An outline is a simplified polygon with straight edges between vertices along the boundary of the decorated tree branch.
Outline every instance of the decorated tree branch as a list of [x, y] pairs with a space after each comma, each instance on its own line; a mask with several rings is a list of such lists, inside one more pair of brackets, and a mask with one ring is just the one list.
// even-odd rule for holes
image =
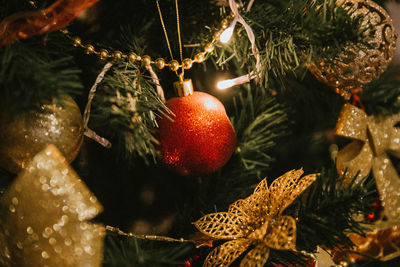
[[400, 82], [394, 59], [398, 34], [383, 1], [357, 0], [298, 0], [266, 1], [243, 0], [197, 1], [165, 0], [111, 1], [83, 0], [33, 1], [18, 0], [1, 3], [0, 11], [0, 264], [6, 266], [258, 266], [330, 266], [399, 264], [400, 187], [398, 173]]

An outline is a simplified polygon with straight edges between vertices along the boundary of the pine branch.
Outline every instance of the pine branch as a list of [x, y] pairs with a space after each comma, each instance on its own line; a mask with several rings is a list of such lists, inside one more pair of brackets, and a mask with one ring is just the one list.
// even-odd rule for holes
[[194, 250], [193, 245], [183, 244], [164, 244], [157, 242], [151, 242], [141, 241], [134, 238], [121, 239], [111, 236], [107, 236], [103, 263], [105, 267], [119, 267], [142, 266], [170, 266], [183, 265], [188, 254]]
[[[252, 27], [258, 39], [258, 45], [261, 55], [262, 68], [260, 72], [262, 84], [268, 85], [269, 78], [283, 82], [283, 76], [288, 73], [293, 73], [300, 66], [308, 62], [312, 62], [319, 58], [332, 59], [348, 45], [361, 43], [366, 45], [366, 39], [364, 35], [365, 29], [361, 29], [361, 16], [351, 16], [341, 7], [336, 6], [336, 1], [318, 1], [314, 5], [313, 1], [271, 1], [259, 2], [254, 5], [250, 12], [242, 14]], [[254, 70], [255, 61], [248, 43], [246, 33], [238, 26], [236, 39], [228, 46], [219, 51], [219, 64], [225, 64], [232, 55], [242, 64], [249, 66]]]
[[366, 111], [370, 114], [381, 114], [388, 115], [395, 114], [400, 112], [400, 103], [399, 99], [400, 91], [400, 78], [398, 74], [400, 70], [400, 65], [395, 66], [391, 66], [381, 75], [379, 79], [373, 81], [365, 86], [364, 85], [363, 91], [360, 95], [363, 102], [366, 107]]
[[309, 193], [302, 198], [297, 199], [293, 206], [299, 207], [298, 214], [297, 232], [298, 234], [297, 245], [302, 249], [309, 251], [313, 251], [318, 246], [325, 246], [330, 248], [337, 247], [350, 248], [353, 244], [347, 236], [348, 233], [355, 233], [363, 235], [366, 228], [361, 224], [366, 222], [356, 219], [357, 215], [364, 215], [371, 212], [373, 202], [377, 197], [374, 178], [368, 176], [356, 183], [354, 178], [351, 184], [346, 188], [342, 184], [342, 178], [337, 177], [336, 171], [333, 167], [331, 170], [323, 171], [314, 183], [309, 189]]
[[236, 111], [235, 121], [234, 125], [238, 136], [238, 147], [237, 156], [242, 164], [236, 165], [241, 169], [233, 170], [234, 174], [236, 170], [237, 175], [262, 178], [266, 171], [274, 161], [270, 151], [274, 148], [279, 137], [286, 135], [288, 123], [287, 114], [283, 106], [278, 104], [273, 96], [268, 94], [263, 95], [262, 90], [256, 87], [255, 90], [248, 89], [244, 93], [240, 93], [236, 99], [235, 103]]
[[39, 37], [16, 43], [12, 45], [0, 48], [0, 82], [2, 89], [0, 93], [3, 104], [7, 104], [10, 114], [18, 113], [26, 109], [30, 109], [39, 102], [50, 97], [57, 97], [62, 94], [79, 94], [83, 86], [79, 78], [80, 71], [75, 67], [73, 58], [64, 51], [69, 51], [61, 39], [55, 34], [48, 41], [50, 44], [46, 46], [42, 39]]
[[105, 133], [112, 136], [120, 146], [121, 150], [125, 152], [125, 156], [129, 158], [136, 155], [144, 159], [146, 163], [149, 163], [149, 158], [155, 162], [157, 154], [156, 146], [158, 142], [153, 135], [154, 128], [158, 126], [156, 120], [158, 116], [163, 116], [172, 117], [171, 113], [166, 107], [155, 91], [155, 86], [151, 81], [150, 77], [141, 74], [142, 69], [135, 64], [120, 63], [113, 71], [113, 73], [106, 76], [98, 91], [98, 95], [94, 99], [94, 107], [93, 122], [96, 128], [105, 129]]

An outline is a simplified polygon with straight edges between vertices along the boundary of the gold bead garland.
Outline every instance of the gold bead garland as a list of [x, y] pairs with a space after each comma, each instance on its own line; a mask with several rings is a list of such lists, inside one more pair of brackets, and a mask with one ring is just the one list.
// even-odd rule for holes
[[159, 58], [153, 61], [150, 56], [146, 55], [140, 56], [132, 52], [128, 54], [125, 54], [118, 50], [114, 51], [110, 53], [107, 49], [96, 50], [92, 44], [84, 44], [80, 38], [76, 36], [72, 36], [70, 32], [66, 28], [60, 31], [72, 40], [75, 47], [79, 47], [83, 48], [86, 54], [94, 54], [98, 56], [100, 60], [111, 60], [115, 61], [126, 60], [132, 63], [139, 61], [143, 66], [147, 66], [154, 65], [158, 69], [162, 69], [166, 67], [175, 72], [181, 68], [186, 69], [191, 69], [194, 63], [200, 63], [204, 62], [206, 54], [212, 52], [215, 48], [214, 44], [216, 43], [224, 29], [228, 28], [233, 17], [233, 13], [222, 20], [220, 24], [220, 29], [214, 32], [212, 40], [204, 45], [203, 51], [199, 52], [194, 55], [193, 59], [189, 58], [183, 59], [181, 63], [176, 60], [172, 60], [167, 63], [164, 58]]

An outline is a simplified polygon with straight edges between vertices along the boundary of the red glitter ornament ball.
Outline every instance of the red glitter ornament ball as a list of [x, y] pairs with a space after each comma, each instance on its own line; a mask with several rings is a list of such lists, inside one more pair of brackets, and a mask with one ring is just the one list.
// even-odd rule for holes
[[216, 98], [206, 93], [196, 91], [192, 95], [172, 98], [167, 101], [166, 105], [175, 115], [172, 121], [164, 117], [158, 121], [159, 125], [157, 136], [160, 143], [159, 148], [161, 155], [161, 161], [167, 168], [176, 173], [183, 176], [198, 176], [210, 174], [221, 168], [230, 158], [236, 146], [236, 135], [232, 126], [227, 116], [223, 104]]

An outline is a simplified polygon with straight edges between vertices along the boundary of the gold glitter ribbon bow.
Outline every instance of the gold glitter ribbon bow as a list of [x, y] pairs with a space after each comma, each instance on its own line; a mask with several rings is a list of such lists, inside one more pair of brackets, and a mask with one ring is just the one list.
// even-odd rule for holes
[[44, 150], [36, 155], [28, 166], [17, 178], [0, 200], [2, 207], [0, 237], [0, 266], [45, 266], [49, 267], [56, 266], [101, 266], [104, 231], [104, 226], [87, 222], [102, 211], [102, 207], [95, 197], [68, 164], [66, 160], [54, 146], [50, 145]]
[[387, 154], [388, 151], [395, 156], [400, 158], [400, 130], [393, 126], [400, 121], [400, 114], [387, 117], [383, 116], [367, 116], [364, 111], [350, 104], [345, 104], [342, 110], [335, 129], [337, 135], [354, 139], [355, 140], [338, 152], [337, 159], [337, 169], [340, 175], [345, 173], [345, 184], [348, 184], [355, 175], [359, 172], [357, 180], [365, 176], [372, 170], [374, 175], [384, 211], [389, 220], [400, 220], [400, 179]]
[[270, 248], [282, 250], [295, 250], [296, 238], [296, 222], [294, 218], [290, 216], [285, 216], [281, 214], [306, 188], [314, 182], [316, 178], [316, 174], [307, 175], [300, 180], [304, 170], [300, 169], [290, 171], [278, 178], [268, 187], [266, 178], [259, 183], [253, 194], [245, 199], [240, 199], [230, 205], [228, 212], [221, 212], [209, 214], [204, 216], [194, 223], [195, 227], [202, 233], [214, 239], [228, 239], [229, 241], [211, 251], [204, 262], [203, 266], [228, 266], [238, 257], [251, 246], [253, 247], [242, 260], [239, 266], [264, 266], [269, 256]]

